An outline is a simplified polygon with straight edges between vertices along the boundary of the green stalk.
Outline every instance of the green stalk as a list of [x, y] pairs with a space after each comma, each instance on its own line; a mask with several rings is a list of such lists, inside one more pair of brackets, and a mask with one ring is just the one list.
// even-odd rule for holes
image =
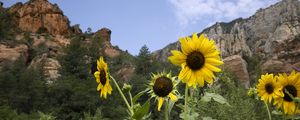
[[166, 101], [168, 102], [166, 102], [164, 110], [165, 110], [164, 113], [165, 111], [164, 115], [165, 113], [165, 120], [170, 120], [168, 118], [169, 114], [168, 109], [169, 100]]
[[268, 114], [269, 118], [269, 120], [272, 120], [271, 115], [268, 104], [265, 102], [264, 102], [267, 109]]
[[128, 92], [130, 100], [131, 105], [133, 108], [133, 104], [131, 92]]
[[185, 93], [185, 99], [184, 112], [184, 120], [187, 120], [187, 111], [188, 113], [187, 109], [188, 105], [187, 107], [188, 99], [188, 88], [189, 90], [188, 85], [186, 82]]
[[126, 98], [120, 88], [115, 79], [111, 76], [110, 77], [114, 83], [116, 85], [117, 89], [118, 90], [126, 105], [131, 114], [131, 117], [133, 115], [133, 111], [130, 106]]

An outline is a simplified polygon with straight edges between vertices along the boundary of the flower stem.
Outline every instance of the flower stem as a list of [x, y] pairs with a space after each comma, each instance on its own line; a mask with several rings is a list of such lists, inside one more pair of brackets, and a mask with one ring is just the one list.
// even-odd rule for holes
[[185, 93], [185, 99], [184, 112], [184, 120], [187, 120], [187, 111], [188, 113], [187, 109], [188, 105], [187, 107], [188, 99], [188, 88], [189, 90], [188, 85], [186, 82]]
[[130, 103], [132, 107], [133, 105], [132, 96], [131, 92], [128, 92], [130, 100]]
[[272, 120], [271, 115], [268, 104], [265, 102], [265, 106], [266, 106], [269, 118], [269, 120]]
[[166, 102], [164, 110], [165, 110], [165, 120], [170, 120], [168, 118], [169, 114], [168, 111], [168, 107], [169, 101], [167, 99], [167, 102]]
[[110, 77], [116, 86], [118, 91], [123, 99], [127, 107], [130, 112], [131, 116], [133, 115], [133, 111], [130, 106], [126, 98], [120, 88], [115, 79], [111, 76]]

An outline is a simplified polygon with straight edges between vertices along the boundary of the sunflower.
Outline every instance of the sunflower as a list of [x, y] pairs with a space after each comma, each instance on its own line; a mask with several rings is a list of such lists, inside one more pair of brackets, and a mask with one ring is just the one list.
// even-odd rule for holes
[[291, 115], [295, 113], [297, 111], [299, 111], [296, 104], [293, 100], [293, 97], [300, 97], [300, 75], [299, 73], [295, 73], [295, 71], [291, 71], [293, 72], [289, 75], [285, 74], [287, 73], [281, 74], [279, 74], [278, 79], [278, 81], [282, 87], [283, 92], [284, 96], [282, 97], [275, 98], [274, 103], [278, 108], [282, 108], [285, 114]]
[[259, 82], [256, 87], [257, 87], [257, 93], [258, 95], [261, 99], [263, 101], [266, 103], [271, 103], [273, 97], [274, 98], [278, 96], [283, 96], [282, 89], [282, 88], [275, 78], [273, 74], [268, 74], [268, 73], [266, 74], [261, 76], [261, 79], [260, 77]]
[[97, 70], [94, 74], [95, 78], [96, 78], [96, 82], [98, 83], [97, 91], [100, 91], [100, 97], [102, 97], [106, 99], [107, 97], [107, 93], [110, 94], [111, 94], [112, 88], [109, 82], [109, 77], [107, 64], [103, 59], [103, 57], [100, 57], [98, 61], [97, 59]]
[[179, 74], [179, 78], [183, 83], [187, 83], [189, 87], [190, 86], [193, 86], [194, 88], [198, 85], [200, 85], [200, 87], [203, 87], [205, 81], [210, 84], [212, 84], [215, 77], [213, 72], [219, 72], [222, 70], [216, 66], [218, 66], [223, 64], [223, 63], [220, 59], [220, 53], [217, 49], [214, 40], [210, 40], [202, 34], [201, 34], [199, 38], [195, 32], [192, 37], [180, 38], [181, 48], [182, 52], [175, 50], [170, 51], [174, 55], [167, 58], [175, 65], [181, 66], [181, 70]]
[[163, 104], [164, 100], [168, 100], [169, 97], [172, 101], [177, 101], [177, 92], [176, 88], [177, 82], [175, 81], [175, 77], [171, 77], [171, 73], [165, 74], [167, 73], [161, 72], [163, 73], [153, 74], [152, 74], [150, 83], [149, 84], [148, 93], [152, 96], [150, 97], [155, 97], [158, 102], [158, 111], [160, 111], [161, 107]]

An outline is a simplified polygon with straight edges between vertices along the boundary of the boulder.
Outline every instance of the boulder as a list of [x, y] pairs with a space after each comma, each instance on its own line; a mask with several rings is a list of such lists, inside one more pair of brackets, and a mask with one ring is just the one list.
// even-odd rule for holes
[[241, 83], [243, 84], [245, 88], [249, 88], [250, 84], [250, 80], [249, 75], [247, 69], [247, 64], [245, 60], [239, 55], [234, 55], [232, 56], [227, 57], [223, 60], [224, 62], [224, 64], [226, 68], [227, 68], [234, 73], [237, 78], [240, 82]]

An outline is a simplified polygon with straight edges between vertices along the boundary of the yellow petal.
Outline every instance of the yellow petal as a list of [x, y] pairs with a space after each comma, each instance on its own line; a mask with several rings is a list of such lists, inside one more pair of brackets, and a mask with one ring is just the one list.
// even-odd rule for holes
[[[208, 40], [205, 36], [204, 39], [201, 40], [200, 49], [201, 52], [204, 52], [206, 49], [207, 51], [207, 45], [208, 47], [207, 43], [208, 45]], [[205, 53], [203, 53], [203, 54], [204, 54]]]
[[178, 76], [180, 80], [184, 83], [186, 82], [186, 79], [184, 79], [187, 74], [188, 71], [189, 70], [183, 67], [179, 74], [179, 76]]
[[189, 43], [188, 45], [188, 41], [184, 38], [180, 38], [180, 40], [179, 40], [181, 44], [181, 49], [185, 55], [188, 55], [192, 50], [191, 46], [190, 45]]
[[101, 90], [100, 92], [100, 98], [104, 97], [103, 96], [103, 92]]
[[209, 64], [205, 64], [205, 68], [206, 67], [212, 71], [216, 72], [220, 72], [221, 70], [221, 69]]
[[162, 104], [163, 106], [163, 100], [164, 102], [163, 97], [159, 97], [158, 106], [158, 111], [162, 110], [161, 109]]
[[112, 88], [110, 84], [107, 85], [108, 89], [108, 93], [111, 94], [112, 90]]
[[[196, 44], [194, 44], [194, 40], [193, 42], [192, 38], [188, 37], [186, 37], [188, 43], [191, 48], [192, 51], [195, 51], [196, 49]], [[197, 39], [197, 38], [196, 37], [196, 39]]]
[[218, 65], [216, 66], [224, 64], [223, 61], [217, 60], [219, 59], [209, 58], [205, 58], [205, 63], [213, 64], [214, 65]]
[[104, 98], [106, 98], [107, 94], [107, 86], [103, 86], [102, 93], [103, 91]]
[[99, 60], [97, 60], [97, 70], [100, 71], [101, 69], [100, 65], [101, 67], [101, 65]]
[[184, 79], [188, 84], [192, 76], [192, 70], [187, 67], [185, 67], [185, 68], [187, 72], [186, 73], [186, 77], [185, 75], [183, 79]]
[[[194, 33], [192, 38], [194, 46], [194, 50], [195, 50], [199, 51], [200, 49], [200, 41], [197, 34], [195, 33]], [[200, 35], [200, 37], [201, 37], [201, 36]]]
[[177, 97], [172, 93], [168, 93], [170, 94], [168, 95], [172, 101], [177, 101]]
[[220, 54], [220, 52], [216, 50], [213, 52], [212, 52], [205, 54], [204, 55], [205, 58], [218, 58]]
[[96, 82], [99, 83], [100, 81], [100, 72], [98, 71], [97, 70], [94, 74], [95, 79], [96, 77]]
[[97, 89], [98, 92], [101, 88], [102, 90], [103, 85], [102, 87], [102, 84], [98, 84]]
[[194, 72], [191, 72], [191, 76], [188, 82], [188, 85], [189, 87], [195, 84], [196, 80], [196, 76], [195, 76]]
[[176, 50], [172, 50], [174, 51], [171, 51], [173, 55], [174, 56], [170, 56], [168, 59], [172, 62], [171, 63], [175, 65], [180, 65], [186, 61], [186, 56], [182, 53]]
[[200, 71], [198, 71], [197, 74], [197, 76], [199, 76], [197, 80], [197, 82], [201, 88], [202, 86], [203, 88], [204, 84], [203, 73]]

